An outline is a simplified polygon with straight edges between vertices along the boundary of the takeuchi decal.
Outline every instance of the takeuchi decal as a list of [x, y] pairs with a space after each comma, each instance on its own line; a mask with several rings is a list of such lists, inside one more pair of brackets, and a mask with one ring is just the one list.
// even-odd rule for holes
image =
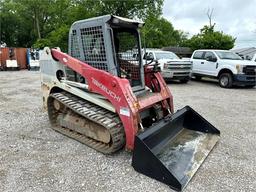
[[92, 78], [92, 83], [96, 86], [98, 87], [103, 91], [109, 95], [114, 99], [118, 101], [119, 103], [121, 99], [121, 97], [117, 95], [115, 94], [117, 93], [115, 93], [107, 88], [107, 87], [98, 81], [96, 79]]

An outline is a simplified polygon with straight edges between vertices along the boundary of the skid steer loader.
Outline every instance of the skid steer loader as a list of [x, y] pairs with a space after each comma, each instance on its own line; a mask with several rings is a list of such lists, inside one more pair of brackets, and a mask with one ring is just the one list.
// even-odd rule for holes
[[133, 151], [132, 164], [135, 170], [160, 181], [179, 191], [183, 189], [192, 177], [219, 139], [220, 132], [212, 125], [191, 108], [187, 106], [174, 113], [173, 99], [169, 89], [161, 76], [157, 65], [143, 65], [142, 61], [139, 28], [143, 26], [141, 22], [110, 15], [78, 21], [71, 26], [69, 36], [69, 54], [62, 53], [59, 48], [53, 49], [45, 48], [41, 56], [40, 64], [41, 70], [41, 85], [43, 93], [43, 103], [48, 112], [50, 122], [53, 129], [67, 136], [77, 140], [96, 150], [108, 155], [124, 147], [128, 150]]

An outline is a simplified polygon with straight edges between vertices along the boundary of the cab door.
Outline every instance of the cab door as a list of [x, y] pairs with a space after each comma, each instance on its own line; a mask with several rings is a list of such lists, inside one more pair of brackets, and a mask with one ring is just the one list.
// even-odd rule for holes
[[204, 62], [204, 51], [195, 51], [195, 53], [193, 55], [192, 59], [192, 63], [193, 67], [192, 68], [192, 72], [196, 74], [203, 74], [203, 67], [202, 69]]
[[203, 66], [204, 74], [212, 76], [216, 76], [217, 72], [218, 65], [217, 60], [217, 58], [215, 54], [211, 51], [207, 51], [204, 55], [204, 64]]

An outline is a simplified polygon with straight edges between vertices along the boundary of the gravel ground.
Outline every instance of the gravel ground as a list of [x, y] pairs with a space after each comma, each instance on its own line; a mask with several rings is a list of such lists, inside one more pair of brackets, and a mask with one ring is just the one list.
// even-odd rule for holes
[[[131, 153], [122, 151], [110, 156], [103, 155], [83, 145], [52, 130], [49, 123], [47, 115], [42, 109], [42, 102], [40, 90], [40, 72], [21, 71], [17, 72], [0, 72], [0, 191], [37, 191], [106, 191], [172, 191], [168, 186], [135, 172], [131, 166]], [[256, 185], [256, 98], [256, 89], [247, 89], [243, 88], [225, 89], [220, 88], [216, 82], [202, 82], [192, 81], [187, 84], [174, 83], [169, 85], [174, 97], [175, 108], [178, 109], [188, 104], [197, 111], [221, 131], [221, 139], [184, 191], [188, 192], [197, 191], [255, 191]]]

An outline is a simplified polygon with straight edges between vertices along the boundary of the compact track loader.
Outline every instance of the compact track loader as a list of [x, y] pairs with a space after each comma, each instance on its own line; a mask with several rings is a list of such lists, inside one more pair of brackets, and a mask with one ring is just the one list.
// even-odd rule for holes
[[174, 113], [172, 96], [169, 89], [161, 76], [158, 65], [143, 65], [142, 61], [140, 37], [138, 30], [144, 23], [111, 15], [78, 21], [71, 26], [69, 37], [69, 54], [62, 53], [59, 48], [53, 49], [45, 48], [41, 56], [40, 64], [41, 70], [41, 84], [43, 92], [43, 103], [48, 112], [49, 118], [53, 129], [90, 147], [105, 154], [110, 154], [124, 147], [129, 151], [133, 151], [132, 166], [137, 171], [162, 182], [179, 191], [183, 189], [192, 177], [219, 139], [220, 132], [212, 125], [191, 108], [187, 106]]

